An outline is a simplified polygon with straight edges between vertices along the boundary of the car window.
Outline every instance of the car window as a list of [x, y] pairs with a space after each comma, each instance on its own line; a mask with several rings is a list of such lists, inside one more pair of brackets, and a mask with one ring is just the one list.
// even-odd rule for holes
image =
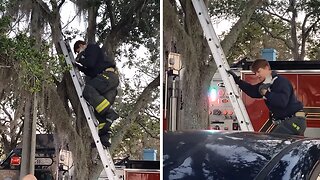
[[320, 180], [320, 160], [318, 160], [318, 161], [311, 173], [310, 180]]

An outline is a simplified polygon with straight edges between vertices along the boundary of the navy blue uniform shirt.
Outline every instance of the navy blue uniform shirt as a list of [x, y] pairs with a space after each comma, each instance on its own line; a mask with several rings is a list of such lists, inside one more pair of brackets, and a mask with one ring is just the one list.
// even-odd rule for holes
[[[278, 73], [273, 72], [272, 75], [275, 79], [272, 84], [269, 91], [265, 94], [265, 102], [268, 108], [276, 119], [282, 119], [286, 117], [289, 117], [293, 115], [298, 111], [303, 109], [303, 104], [299, 101], [298, 101], [293, 89], [291, 82], [287, 79], [279, 75], [276, 74]], [[240, 80], [236, 82], [239, 85], [240, 89], [244, 91], [247, 95], [253, 98], [263, 98], [259, 91], [259, 87], [263, 82], [253, 85], [250, 84], [242, 80]]]
[[85, 50], [78, 55], [80, 56], [79, 63], [83, 66], [78, 66], [79, 70], [83, 72], [84, 72], [85, 75], [92, 77], [94, 77], [99, 74], [103, 72], [105, 69], [110, 67], [115, 68], [115, 61], [106, 55], [100, 47], [96, 44], [88, 44]]

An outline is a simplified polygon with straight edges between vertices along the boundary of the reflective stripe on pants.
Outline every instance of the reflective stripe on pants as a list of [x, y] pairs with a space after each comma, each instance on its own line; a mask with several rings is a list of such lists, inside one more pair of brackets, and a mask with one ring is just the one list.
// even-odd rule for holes
[[286, 120], [281, 121], [281, 123], [276, 126], [271, 132], [272, 133], [288, 134], [291, 135], [299, 135], [303, 136], [306, 129], [306, 119], [303, 117], [292, 117]]
[[97, 104], [99, 105], [95, 107], [95, 110], [99, 113], [100, 113], [107, 108], [110, 104], [110, 102], [106, 99], [105, 99], [99, 104]]

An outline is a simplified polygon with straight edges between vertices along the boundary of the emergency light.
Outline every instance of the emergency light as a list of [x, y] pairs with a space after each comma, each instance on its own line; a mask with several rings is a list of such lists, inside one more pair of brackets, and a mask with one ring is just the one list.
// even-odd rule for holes
[[212, 85], [209, 89], [209, 98], [211, 102], [213, 102], [217, 100], [218, 96], [217, 92], [218, 94], [217, 87], [212, 87]]
[[10, 160], [10, 165], [15, 166], [19, 166], [21, 163], [21, 157], [20, 157], [17, 155], [13, 155]]

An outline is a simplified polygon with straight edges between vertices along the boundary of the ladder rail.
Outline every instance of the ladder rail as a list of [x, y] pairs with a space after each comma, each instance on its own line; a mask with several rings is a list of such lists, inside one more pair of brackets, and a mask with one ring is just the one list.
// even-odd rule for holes
[[192, 0], [193, 5], [204, 33], [213, 56], [220, 74], [222, 78], [231, 102], [238, 120], [241, 130], [254, 131], [249, 117], [245, 107], [241, 98], [237, 87], [233, 77], [228, 74], [226, 70], [230, 70], [230, 68], [226, 58], [212, 24], [208, 13], [207, 8], [203, 1], [204, 0]]
[[104, 149], [99, 136], [94, 122], [96, 121], [95, 116], [93, 112], [89, 107], [86, 101], [83, 97], [82, 92], [82, 87], [79, 81], [83, 81], [81, 82], [84, 83], [79, 71], [74, 69], [73, 64], [75, 61], [69, 45], [69, 42], [65, 42], [64, 40], [60, 40], [59, 43], [64, 55], [64, 57], [68, 66], [72, 67], [69, 71], [73, 82], [80, 102], [85, 116], [91, 132], [93, 138], [99, 154], [103, 165], [103, 167], [108, 177], [108, 179], [112, 180], [116, 180], [120, 179], [117, 177], [114, 164], [108, 148]]

